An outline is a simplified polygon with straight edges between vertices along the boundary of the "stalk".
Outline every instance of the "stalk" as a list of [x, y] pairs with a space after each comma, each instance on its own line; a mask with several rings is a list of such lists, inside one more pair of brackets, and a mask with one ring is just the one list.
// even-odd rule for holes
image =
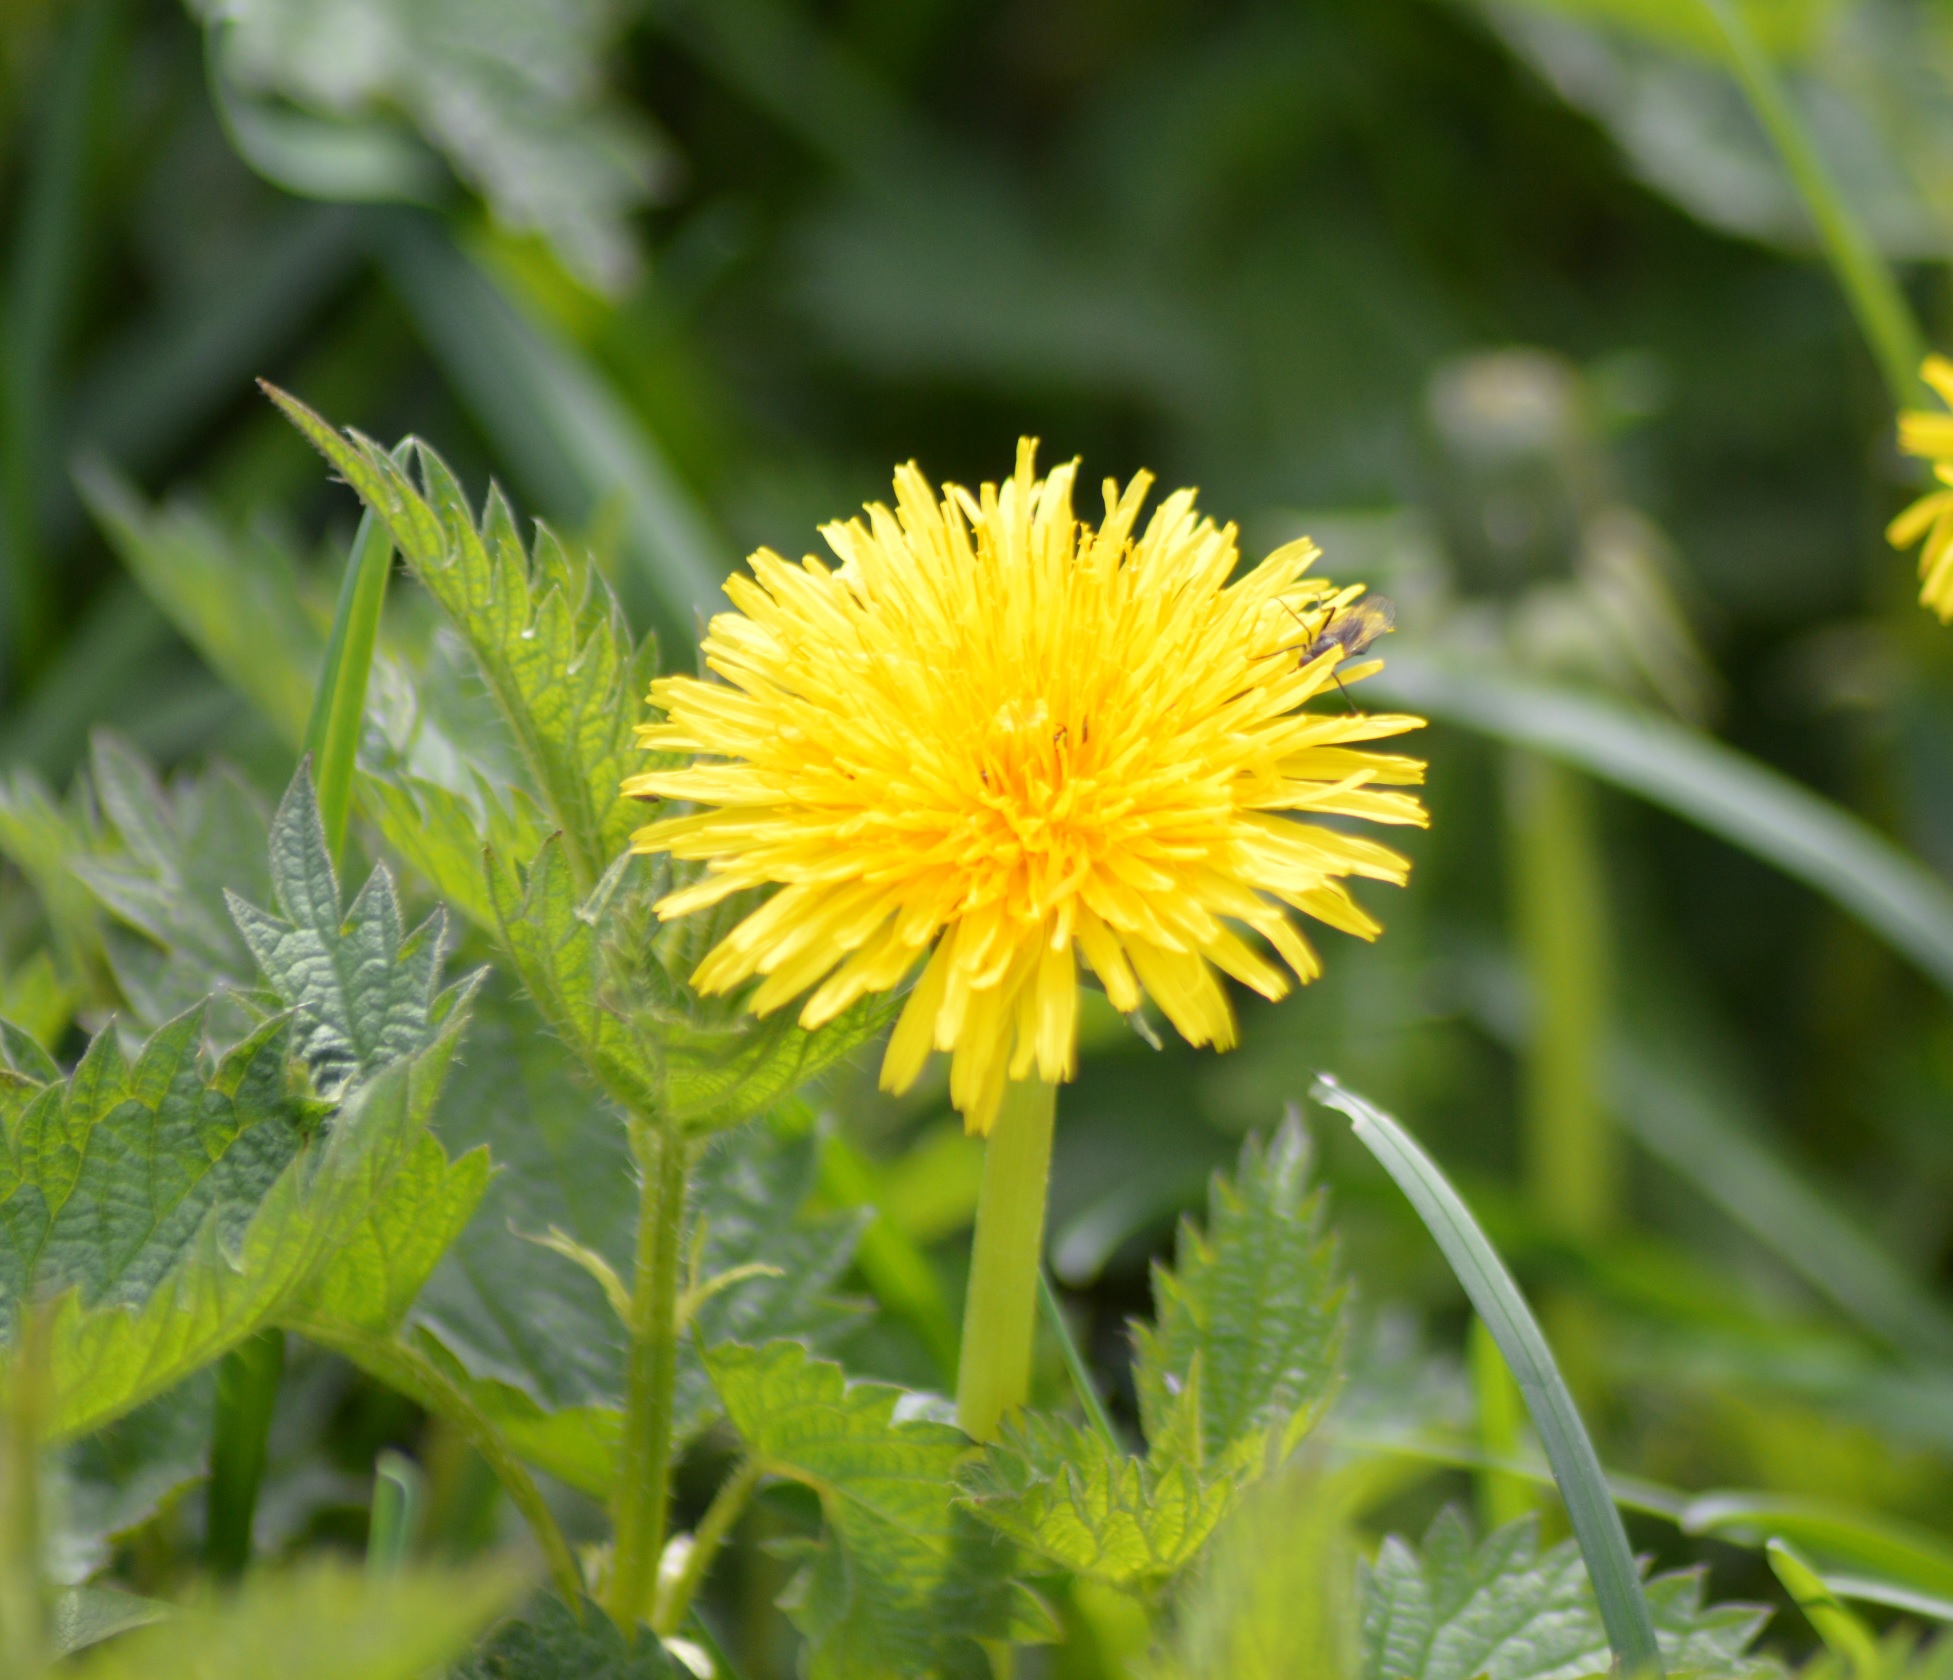
[[1529, 983], [1532, 1017], [1524, 1070], [1525, 1161], [1530, 1196], [1548, 1227], [1580, 1236], [1594, 1236], [1614, 1223], [1619, 1197], [1619, 1140], [1603, 1101], [1604, 1047], [1608, 1013], [1608, 937], [1605, 880], [1592, 785], [1579, 774], [1529, 753], [1515, 752], [1509, 761], [1508, 816], [1516, 935]]
[[959, 1362], [958, 1423], [975, 1440], [995, 1440], [1002, 1418], [1028, 1401], [1047, 1188], [1055, 1114], [1056, 1086], [1037, 1080], [1011, 1083], [987, 1142]]
[[698, 1588], [702, 1585], [716, 1557], [765, 1473], [765, 1466], [757, 1459], [747, 1458], [721, 1486], [699, 1524], [682, 1568], [667, 1592], [659, 1593], [652, 1628], [661, 1637], [668, 1637], [680, 1631]]
[[606, 1608], [626, 1634], [651, 1614], [667, 1519], [674, 1391], [678, 1348], [677, 1303], [687, 1184], [688, 1151], [683, 1137], [666, 1128], [634, 1119], [631, 1139], [640, 1170], [640, 1200], [625, 1413], [614, 1514], [615, 1550]]
[[1827, 258], [1880, 369], [1895, 406], [1909, 407], [1918, 401], [1918, 370], [1924, 355], [1923, 335], [1906, 299], [1883, 256], [1838, 189], [1738, 0], [1699, 0], [1723, 41], [1731, 68], [1808, 209]]

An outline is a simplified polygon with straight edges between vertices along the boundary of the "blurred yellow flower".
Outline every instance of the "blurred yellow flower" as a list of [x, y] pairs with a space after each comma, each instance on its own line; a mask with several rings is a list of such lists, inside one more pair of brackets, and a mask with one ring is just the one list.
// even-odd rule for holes
[[[951, 1097], [973, 1131], [988, 1132], [1009, 1079], [1073, 1075], [1080, 957], [1121, 1012], [1136, 1010], [1146, 992], [1190, 1043], [1230, 1047], [1236, 1028], [1216, 967], [1270, 999], [1285, 994], [1288, 978], [1239, 929], [1257, 935], [1305, 982], [1321, 967], [1290, 910], [1368, 939], [1381, 930], [1345, 889], [1348, 876], [1402, 883], [1409, 867], [1396, 852], [1304, 814], [1422, 825], [1421, 762], [1353, 745], [1403, 733], [1422, 719], [1348, 712], [1334, 690], [1337, 665], [1380, 627], [1354, 605], [1361, 592], [1303, 578], [1318, 550], [1305, 539], [1285, 546], [1233, 583], [1237, 533], [1196, 514], [1191, 490], [1169, 495], [1133, 537], [1150, 478], [1104, 486], [1105, 518], [1096, 531], [1072, 515], [1073, 464], [1036, 478], [1033, 442], [1023, 441], [1010, 481], [937, 494], [912, 463], [895, 474], [895, 505], [822, 530], [841, 567], [759, 551], [726, 589], [737, 610], [714, 618], [703, 651], [721, 682], [663, 677], [649, 697], [664, 718], [639, 730], [643, 747], [696, 759], [626, 780], [625, 793], [706, 807], [638, 830], [634, 850], [708, 862], [708, 872], [659, 903], [664, 919], [696, 912], [741, 889], [778, 885], [700, 964], [694, 983], [716, 993], [762, 975], [750, 1005], [764, 1014], [813, 988], [799, 1017], [811, 1029], [925, 964], [885, 1052], [883, 1087], [907, 1089], [934, 1048], [952, 1052]], [[1345, 684], [1378, 668], [1374, 661], [1342, 671]], [[1333, 709], [1301, 710], [1327, 688]]]
[[[1892, 546], [1905, 548], [1925, 536], [1920, 556], [1921, 602], [1935, 612], [1942, 623], [1953, 622], [1953, 488], [1941, 488], [1917, 500], [1890, 523], [1885, 534]], [[1934, 475], [1942, 485], [1953, 487], [1953, 413], [1906, 411], [1899, 418], [1899, 445], [1903, 452], [1934, 462]], [[1953, 361], [1934, 353], [1922, 363], [1921, 378], [1953, 410]]]

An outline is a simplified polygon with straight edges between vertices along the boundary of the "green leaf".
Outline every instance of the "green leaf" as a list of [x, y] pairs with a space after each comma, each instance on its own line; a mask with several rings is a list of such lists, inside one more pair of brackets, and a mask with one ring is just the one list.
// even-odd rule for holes
[[49, 1550], [51, 1577], [63, 1582], [82, 1582], [108, 1567], [116, 1540], [142, 1525], [207, 1475], [214, 1396], [214, 1373], [203, 1371], [110, 1424], [49, 1456], [49, 1475], [54, 1492], [48, 1504], [55, 1517]]
[[91, 512], [129, 571], [220, 677], [255, 704], [288, 742], [303, 739], [325, 638], [302, 607], [292, 556], [261, 532], [234, 541], [205, 510], [185, 500], [154, 509], [121, 477], [97, 461], [83, 464], [76, 475]]
[[282, 1680], [417, 1680], [459, 1654], [481, 1627], [505, 1608], [519, 1589], [519, 1577], [504, 1565], [466, 1571], [422, 1569], [372, 1581], [343, 1566], [315, 1567], [294, 1575], [261, 1575], [235, 1598], [209, 1603], [116, 1642], [63, 1671], [79, 1680], [260, 1680], [275, 1673]]
[[469, 1222], [486, 1191], [493, 1169], [488, 1150], [478, 1147], [451, 1161], [441, 1143], [429, 1132], [417, 1137], [402, 1161], [323, 1270], [296, 1301], [294, 1310], [309, 1320], [347, 1324], [372, 1333], [390, 1332], [402, 1322], [431, 1274]]
[[270, 843], [272, 886], [283, 920], [229, 894], [232, 915], [271, 985], [295, 1015], [297, 1048], [312, 1069], [319, 1090], [330, 1099], [351, 1080], [427, 1046], [454, 997], [435, 998], [446, 918], [439, 911], [410, 936], [403, 936], [400, 912], [390, 877], [383, 867], [375, 870], [342, 918], [338, 885], [308, 773], [302, 765], [271, 824]]
[[788, 1610], [809, 1640], [811, 1680], [899, 1680], [987, 1674], [987, 1661], [975, 1640], [1050, 1638], [1049, 1624], [1036, 1600], [1009, 1580], [1009, 1548], [954, 1502], [954, 1475], [973, 1450], [967, 1438], [950, 1425], [916, 1415], [918, 1399], [889, 1384], [848, 1382], [839, 1366], [815, 1359], [799, 1344], [775, 1342], [762, 1347], [726, 1346], [708, 1351], [707, 1364], [731, 1421], [769, 1473], [804, 1483], [820, 1496], [826, 1535], [789, 1595]]
[[1059, 1419], [1026, 1413], [1005, 1424], [1001, 1440], [962, 1473], [959, 1484], [972, 1509], [1007, 1538], [1064, 1569], [1124, 1589], [1150, 1589], [1179, 1571], [1195, 1556], [1228, 1509], [1238, 1485], [1236, 1477], [1209, 1473], [1185, 1456], [1170, 1452], [1148, 1460], [1119, 1453], [1099, 1434]]
[[49, 1642], [53, 1654], [60, 1658], [130, 1631], [167, 1620], [175, 1613], [173, 1605], [106, 1586], [85, 1585], [62, 1590], [54, 1595], [49, 1618]]
[[152, 1029], [216, 990], [250, 988], [257, 967], [229, 911], [227, 892], [264, 896], [271, 889], [265, 847], [267, 820], [258, 798], [234, 771], [219, 765], [166, 787], [140, 755], [104, 731], [91, 741], [90, 782], [105, 828], [97, 844], [72, 860], [73, 870], [112, 918], [103, 943], [110, 968], [138, 1023]]
[[291, 1023], [274, 1019], [205, 1074], [197, 1054], [197, 1012], [161, 1029], [131, 1066], [122, 1056], [112, 1031], [99, 1035], [68, 1082], [36, 1088], [0, 1087], [0, 1101], [13, 1103], [0, 1170], [0, 1302], [11, 1314], [25, 1292], [61, 1290], [52, 1327], [50, 1437], [57, 1442], [98, 1427], [168, 1388], [260, 1328], [338, 1256], [356, 1247], [363, 1221], [415, 1153], [450, 1061], [464, 1013], [456, 1010], [428, 1048], [355, 1087], [321, 1135], [308, 1127], [316, 1107], [288, 1086], [285, 1051]]
[[572, 878], [586, 894], [625, 845], [638, 820], [635, 808], [618, 796], [619, 784], [642, 758], [633, 741], [641, 698], [656, 662], [653, 648], [635, 648], [613, 595], [586, 555], [570, 553], [545, 529], [526, 554], [505, 499], [492, 489], [479, 524], [446, 463], [424, 446], [416, 450], [424, 494], [383, 448], [356, 433], [342, 436], [297, 400], [275, 390], [272, 397], [387, 525], [397, 546], [471, 650], [553, 823], [561, 829]]
[[286, 1089], [290, 1021], [275, 1019], [239, 1046], [209, 1075], [201, 1065], [203, 1008], [197, 1007], [157, 1031], [132, 1065], [125, 1062], [112, 1030], [94, 1039], [71, 1081], [44, 1087], [8, 1128], [6, 1154], [0, 1161], [0, 1308], [9, 1324], [27, 1301], [75, 1289], [83, 1307], [144, 1305], [164, 1276], [181, 1266], [200, 1234], [211, 1227], [220, 1246], [234, 1247], [248, 1219], [303, 1145], [305, 1117]]
[[533, 857], [546, 839], [547, 827], [529, 794], [516, 784], [496, 786], [476, 771], [469, 794], [417, 776], [359, 774], [356, 785], [361, 806], [379, 828], [390, 851], [461, 915], [499, 940], [502, 931], [482, 863], [485, 847], [504, 857]]
[[1613, 1498], [1582, 1420], [1541, 1332], [1515, 1282], [1457, 1194], [1434, 1163], [1392, 1118], [1323, 1076], [1313, 1092], [1316, 1100], [1349, 1116], [1356, 1135], [1393, 1177], [1437, 1242], [1520, 1386], [1593, 1580], [1616, 1663], [1628, 1674], [1659, 1673], [1661, 1662], [1649, 1610]]
[[614, 291], [632, 276], [638, 255], [632, 222], [664, 176], [664, 143], [631, 105], [608, 94], [603, 68], [617, 42], [622, 20], [611, 12], [558, 0], [524, 0], [471, 8], [466, 29], [410, 4], [389, 3], [350, 14], [274, 4], [240, 13], [205, 0], [191, 6], [212, 33], [212, 77], [231, 99], [244, 98], [259, 121], [245, 131], [247, 160], [302, 195], [385, 199], [434, 197], [440, 170], [397, 125], [402, 116], [488, 204], [501, 226], [543, 237], [586, 283]]
[[1462, 667], [1433, 657], [1397, 652], [1374, 682], [1379, 694], [1434, 716], [1559, 758], [1676, 813], [1783, 870], [1828, 897], [1949, 991], [1953, 991], [1953, 889], [1862, 821], [1759, 762], [1677, 724], [1609, 700], [1536, 681]]
[[41, 779], [30, 771], [17, 770], [0, 781], [0, 855], [17, 868], [32, 887], [48, 925], [52, 946], [64, 983], [84, 991], [100, 972], [102, 952], [99, 906], [73, 869], [73, 860], [90, 851], [92, 832], [86, 822], [63, 811]]
[[588, 898], [578, 902], [567, 849], [558, 838], [546, 843], [523, 879], [496, 857], [489, 861], [489, 882], [505, 945], [540, 1012], [615, 1102], [637, 1114], [665, 1113], [696, 1129], [731, 1124], [762, 1111], [862, 1043], [888, 1020], [896, 1004], [885, 996], [865, 1000], [816, 1032], [802, 1030], [787, 1011], [757, 1020], [734, 1000], [700, 1000], [684, 984], [706, 935], [681, 923], [660, 928], [652, 909], [665, 878], [647, 859], [622, 858]]
[[762, 1269], [711, 1295], [694, 1313], [695, 1338], [681, 1352], [674, 1404], [680, 1441], [692, 1439], [721, 1415], [713, 1384], [698, 1359], [697, 1348], [790, 1339], [816, 1351], [831, 1347], [859, 1324], [865, 1307], [835, 1294], [854, 1257], [867, 1217], [857, 1209], [836, 1213], [811, 1211], [820, 1187], [819, 1144], [813, 1136], [790, 1137], [760, 1121], [716, 1138], [693, 1170], [690, 1203], [702, 1283], [747, 1267]]
[[667, 1676], [690, 1680], [690, 1671], [671, 1657], [654, 1634], [641, 1629], [629, 1640], [602, 1610], [586, 1601], [580, 1621], [560, 1598], [547, 1594], [534, 1600], [520, 1615], [503, 1624], [483, 1645], [454, 1667], [451, 1680], [663, 1680]]
[[[1415, 1550], [1393, 1535], [1364, 1574], [1363, 1680], [1561, 1680], [1607, 1672], [1611, 1664], [1608, 1638], [1577, 1544], [1567, 1541], [1541, 1552], [1535, 1518], [1523, 1518], [1476, 1544], [1465, 1519], [1447, 1507]], [[1658, 1575], [1645, 1588], [1663, 1660], [1674, 1673], [1732, 1677], [1765, 1676], [1778, 1672], [1774, 1662], [1746, 1654], [1769, 1612], [1750, 1605], [1703, 1606], [1702, 1570]]]
[[1310, 1148], [1298, 1114], [1291, 1112], [1266, 1148], [1253, 1138], [1245, 1145], [1235, 1179], [1214, 1179], [1205, 1233], [1183, 1221], [1173, 1270], [1155, 1267], [1156, 1324], [1136, 1330], [1135, 1379], [1145, 1433], [1156, 1448], [1174, 1432], [1197, 1365], [1200, 1401], [1192, 1449], [1196, 1466], [1225, 1463], [1244, 1439], [1284, 1458], [1320, 1416], [1339, 1381], [1347, 1289], [1334, 1242], [1324, 1231], [1324, 1197], [1309, 1190]]

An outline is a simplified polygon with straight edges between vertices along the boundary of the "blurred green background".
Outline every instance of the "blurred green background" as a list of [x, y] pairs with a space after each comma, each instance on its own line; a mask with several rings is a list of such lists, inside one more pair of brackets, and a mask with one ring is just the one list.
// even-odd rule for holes
[[[1148, 468], [1241, 525], [1249, 554], [1310, 530], [1329, 576], [1367, 578], [1398, 604], [1392, 661], [1443, 683], [1394, 691], [1458, 718], [1478, 677], [1523, 680], [1522, 712], [1580, 733], [1585, 702], [1706, 732], [1860, 817], [1922, 862], [1928, 902], [1953, 862], [1953, 656], [1880, 533], [1916, 482], [1894, 452], [1888, 392], [1695, 0], [1264, 0], [695, 0], [5, 0], [0, 13], [0, 758], [17, 778], [0, 833], [0, 1003], [49, 1030], [94, 1004], [22, 883], [60, 868], [35, 850], [25, 776], [66, 787], [104, 726], [167, 766], [224, 755], [273, 792], [290, 772], [355, 507], [251, 384], [261, 376], [386, 442], [411, 431], [594, 551], [678, 667], [726, 569], [761, 542], [798, 555], [912, 456], [935, 478], [1001, 477], [1021, 432], [1095, 476]], [[1953, 1532], [1953, 1036], [1940, 975], [1751, 846], [1479, 730], [1440, 723], [1427, 734], [1432, 818], [1407, 892], [1366, 894], [1389, 928], [1375, 948], [1327, 933], [1328, 977], [1278, 1008], [1243, 999], [1244, 1048], [1225, 1058], [1145, 1045], [1108, 1017], [1062, 1106], [1050, 1258], [1115, 1386], [1147, 1272], [1213, 1168], [1328, 1069], [1402, 1115], [1460, 1180], [1539, 1297], [1613, 1466], [1691, 1490], [1731, 1485], [1839, 1501]], [[1755, 14], [1843, 194], [1900, 271], [1930, 336], [1946, 323], [1953, 178], [1953, 9], [1927, 0], [1801, 0]], [[878, 1202], [900, 1254], [870, 1242], [857, 1283], [896, 1309], [856, 1339], [855, 1365], [935, 1382], [929, 1314], [957, 1298], [976, 1163], [937, 1087], [892, 1105], [863, 1065], [822, 1094], [840, 1129], [829, 1194]], [[1462, 1297], [1382, 1175], [1322, 1116], [1316, 1122], [1370, 1324], [1361, 1396], [1382, 1429], [1473, 1429]], [[1395, 1522], [1468, 1485], [1439, 1479], [1404, 1492]], [[402, 589], [392, 635], [426, 640], [430, 620]], [[1693, 1543], [1650, 1518], [1636, 1540], [1677, 1556]], [[1849, 845], [1825, 866], [1863, 878]]]

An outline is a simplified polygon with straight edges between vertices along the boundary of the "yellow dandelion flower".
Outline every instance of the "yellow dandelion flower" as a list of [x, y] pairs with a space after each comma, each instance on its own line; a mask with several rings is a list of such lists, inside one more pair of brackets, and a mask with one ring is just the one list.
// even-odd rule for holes
[[[1272, 1000], [1289, 985], [1256, 936], [1303, 982], [1320, 968], [1291, 911], [1368, 939], [1381, 928], [1346, 890], [1352, 876], [1402, 883], [1407, 861], [1382, 845], [1309, 816], [1422, 825], [1421, 762], [1359, 745], [1420, 726], [1422, 719], [1347, 711], [1333, 688], [1360, 592], [1303, 577], [1318, 550], [1306, 540], [1284, 546], [1235, 582], [1236, 533], [1196, 514], [1191, 490], [1169, 495], [1134, 536], [1150, 478], [1104, 486], [1105, 518], [1095, 530], [1072, 515], [1074, 463], [1037, 479], [1028, 439], [1009, 482], [936, 493], [912, 463], [895, 474], [895, 505], [822, 531], [840, 567], [760, 551], [725, 588], [738, 611], [715, 617], [703, 650], [720, 683], [681, 676], [656, 681], [641, 745], [694, 760], [626, 780], [626, 794], [704, 806], [637, 831], [633, 849], [707, 863], [705, 874], [660, 901], [661, 918], [685, 916], [746, 888], [779, 889], [718, 944], [693, 976], [700, 989], [719, 993], [760, 977], [750, 1006], [766, 1013], [807, 992], [799, 1020], [811, 1029], [922, 968], [885, 1051], [883, 1087], [906, 1090], [933, 1049], [952, 1052], [951, 1097], [973, 1131], [988, 1132], [1009, 1079], [1072, 1077], [1081, 958], [1121, 1012], [1150, 997], [1191, 1044], [1230, 1047], [1236, 1027], [1217, 969]], [[1341, 672], [1345, 683], [1378, 668], [1373, 662]], [[1302, 709], [1328, 689], [1330, 709]]]
[[[1942, 623], [1953, 622], [1953, 413], [1905, 411], [1899, 417], [1899, 445], [1903, 452], [1934, 462], [1934, 476], [1943, 486], [1916, 501], [1889, 524], [1886, 535], [1892, 546], [1904, 548], [1925, 537], [1920, 556], [1921, 602], [1936, 613]], [[1921, 379], [1953, 410], [1953, 361], [1934, 353], [1921, 364]]]

